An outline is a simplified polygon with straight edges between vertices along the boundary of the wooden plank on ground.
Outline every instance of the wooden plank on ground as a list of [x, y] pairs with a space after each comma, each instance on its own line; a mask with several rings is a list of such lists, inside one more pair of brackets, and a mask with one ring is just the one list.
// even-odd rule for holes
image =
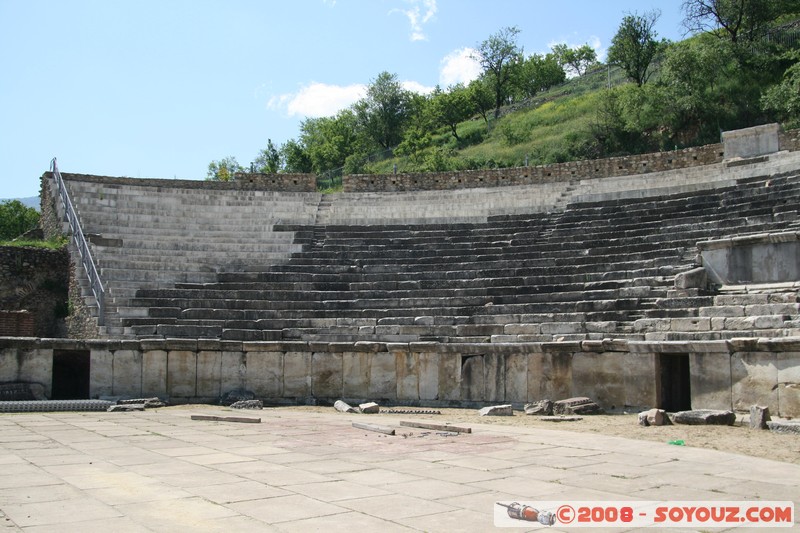
[[378, 425], [365, 423], [353, 422], [352, 425], [355, 428], [381, 433], [388, 435], [395, 435], [395, 429], [384, 426], [380, 426]]
[[228, 422], [251, 423], [262, 423], [260, 418], [243, 417], [231, 416], [199, 415], [191, 415], [191, 420], [209, 421]]
[[401, 421], [400, 426], [419, 428], [440, 431], [444, 431], [460, 433], [470, 433], [472, 432], [471, 428], [458, 427], [447, 424], [440, 424], [424, 423], [412, 421]]

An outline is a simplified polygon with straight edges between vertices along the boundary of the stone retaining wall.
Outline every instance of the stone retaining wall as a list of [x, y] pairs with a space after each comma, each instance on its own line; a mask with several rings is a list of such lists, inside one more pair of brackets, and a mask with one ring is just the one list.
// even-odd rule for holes
[[[237, 179], [228, 182], [200, 180], [116, 177], [79, 174], [61, 172], [65, 181], [73, 180], [123, 186], [179, 188], [209, 190], [247, 190], [293, 192], [316, 192], [316, 176], [312, 174], [276, 174], [242, 173], [237, 174]], [[52, 172], [45, 172], [41, 178], [43, 182], [52, 180]]]
[[496, 403], [520, 404], [546, 398], [556, 400], [574, 396], [590, 396], [608, 411], [643, 409], [659, 405], [658, 364], [659, 357], [688, 355], [690, 363], [692, 408], [748, 410], [751, 404], [768, 405], [772, 413], [785, 417], [800, 417], [800, 338], [691, 342], [631, 342], [614, 340], [523, 344], [354, 343], [246, 342], [206, 340], [144, 340], [132, 341], [0, 338], [0, 382], [42, 382], [50, 395], [54, 350], [85, 350], [90, 360], [90, 396], [163, 397], [174, 403], [213, 402], [228, 391], [241, 388], [250, 390], [267, 403], [330, 403], [338, 399], [354, 401], [371, 400], [386, 404], [433, 406], [475, 406]]
[[[0, 311], [29, 311], [34, 315], [33, 335], [47, 337], [57, 336], [63, 328], [63, 319], [66, 314], [69, 278], [69, 256], [65, 249], [57, 250], [34, 248], [4, 246], [0, 248]], [[19, 335], [29, 333], [31, 325], [28, 320], [13, 314], [4, 314], [4, 332], [13, 327], [19, 328], [16, 332], [7, 334]]]
[[721, 162], [724, 156], [723, 144], [713, 144], [705, 146], [648, 154], [524, 167], [446, 172], [408, 173], [381, 175], [347, 175], [343, 177], [344, 192], [385, 192], [423, 190], [437, 190], [536, 184], [568, 181], [572, 179], [584, 179], [626, 176], [706, 165]]

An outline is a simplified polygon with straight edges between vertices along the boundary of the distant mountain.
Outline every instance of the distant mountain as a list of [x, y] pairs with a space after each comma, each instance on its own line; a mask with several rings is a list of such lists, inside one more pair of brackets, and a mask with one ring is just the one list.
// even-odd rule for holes
[[8, 200], [18, 200], [24, 204], [25, 206], [35, 208], [37, 211], [40, 210], [40, 199], [37, 195], [33, 197], [22, 198], [0, 199], [0, 202], [4, 202]]

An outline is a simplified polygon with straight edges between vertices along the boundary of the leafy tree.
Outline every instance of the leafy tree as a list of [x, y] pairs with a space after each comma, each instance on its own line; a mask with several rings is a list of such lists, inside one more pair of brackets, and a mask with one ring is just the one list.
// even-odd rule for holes
[[473, 107], [474, 111], [480, 115], [488, 127], [488, 112], [493, 108], [494, 98], [490, 86], [485, 78], [481, 77], [471, 82], [467, 87], [468, 95]]
[[553, 54], [564, 69], [569, 71], [580, 77], [588, 71], [588, 69], [597, 63], [597, 57], [596, 52], [590, 45], [586, 44], [573, 48], [568, 47], [568, 45], [561, 43], [552, 47]]
[[402, 86], [395, 75], [384, 71], [368, 86], [366, 97], [355, 104], [354, 109], [359, 125], [363, 130], [365, 134], [383, 148], [390, 148], [397, 145], [402, 139], [403, 131], [410, 112], [410, 95]]
[[365, 151], [360, 147], [366, 143], [361, 134], [356, 114], [350, 108], [339, 112], [336, 116], [330, 117], [309, 118], [301, 123], [300, 145], [304, 147], [313, 172], [319, 174], [343, 167], [348, 156], [356, 152]]
[[36, 209], [26, 206], [18, 200], [7, 200], [0, 203], [0, 240], [10, 240], [18, 237], [26, 232], [36, 228], [38, 225], [40, 216]]
[[472, 116], [474, 111], [474, 106], [467, 89], [461, 83], [449, 88], [447, 92], [435, 93], [431, 101], [432, 113], [437, 125], [445, 126], [449, 128], [454, 138], [458, 141], [460, 141], [457, 129], [458, 124], [466, 120]]
[[771, 87], [765, 92], [761, 99], [761, 104], [765, 110], [774, 114], [777, 119], [785, 123], [787, 127], [794, 128], [800, 126], [800, 51], [795, 50], [786, 54], [786, 58], [794, 62], [786, 71], [782, 82]]
[[268, 143], [266, 148], [261, 150], [255, 160], [251, 164], [251, 171], [262, 173], [276, 173], [280, 170], [281, 155], [271, 139], [268, 139]]
[[243, 172], [244, 168], [237, 162], [236, 158], [231, 155], [220, 160], [215, 160], [210, 163], [209, 162], [206, 180], [211, 181], [230, 181], [234, 179], [237, 172]]
[[521, 31], [516, 27], [506, 27], [491, 36], [480, 44], [476, 56], [483, 70], [483, 75], [491, 88], [494, 96], [495, 118], [499, 117], [500, 109], [508, 97], [515, 71], [522, 59], [523, 51], [517, 44], [517, 36]]
[[529, 98], [558, 84], [564, 82], [566, 78], [566, 74], [562, 66], [554, 53], [549, 53], [545, 55], [536, 54], [531, 55], [521, 64], [516, 82], [517, 87], [525, 98]]
[[608, 54], [608, 61], [621, 67], [629, 78], [636, 82], [639, 87], [647, 82], [650, 76], [649, 68], [661, 44], [656, 40], [657, 34], [653, 28], [660, 16], [660, 11], [654, 10], [641, 15], [631, 14], [625, 16], [616, 34], [613, 38]]
[[280, 149], [280, 155], [284, 172], [291, 173], [309, 173], [313, 171], [311, 160], [305, 148], [297, 140], [291, 139], [283, 144]]
[[733, 43], [744, 42], [752, 42], [760, 38], [771, 24], [781, 16], [788, 13], [797, 13], [800, 9], [800, 2], [796, 0], [684, 0], [682, 7], [684, 14], [683, 24], [689, 32], [699, 32], [723, 30], [717, 35], [724, 36]]

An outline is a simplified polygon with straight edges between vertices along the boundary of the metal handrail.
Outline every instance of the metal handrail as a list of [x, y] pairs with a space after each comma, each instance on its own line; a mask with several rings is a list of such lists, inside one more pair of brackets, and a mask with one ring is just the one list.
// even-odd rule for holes
[[83, 265], [89, 279], [92, 291], [95, 297], [98, 308], [98, 326], [104, 326], [105, 307], [104, 302], [105, 291], [87, 242], [84, 235], [74, 208], [71, 201], [62, 177], [58, 169], [56, 157], [51, 160], [51, 169], [57, 185], [60, 198], [65, 211], [65, 216], [69, 223], [73, 240], [80, 254]]

